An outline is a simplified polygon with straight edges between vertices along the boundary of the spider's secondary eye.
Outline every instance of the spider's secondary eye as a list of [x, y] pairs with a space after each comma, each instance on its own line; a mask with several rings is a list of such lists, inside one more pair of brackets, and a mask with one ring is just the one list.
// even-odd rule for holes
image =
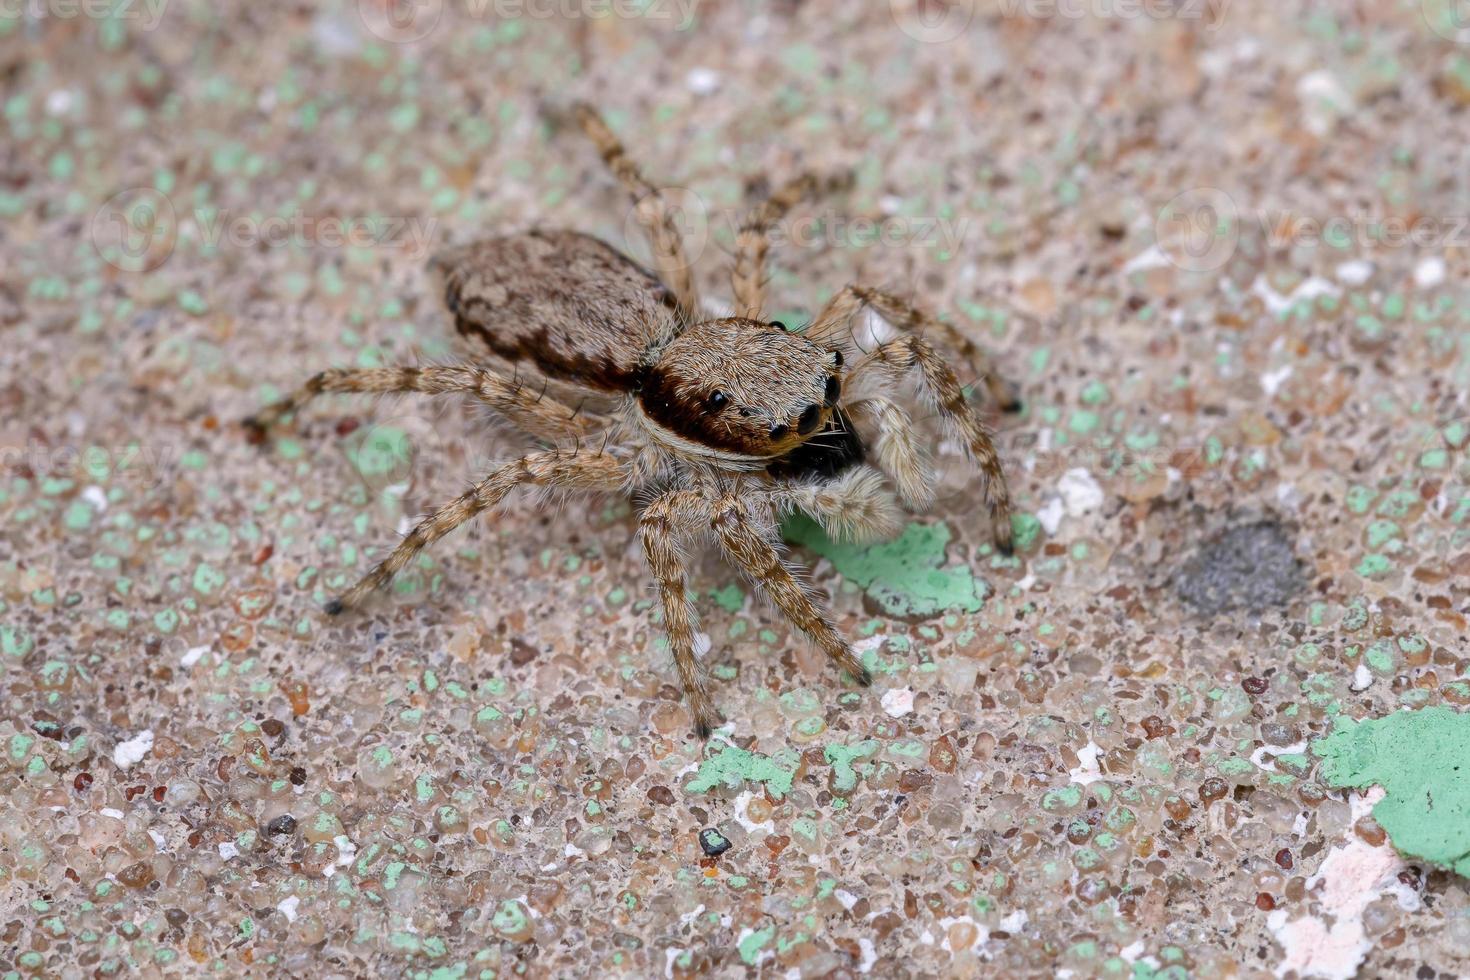
[[771, 440], [778, 441], [784, 438], [789, 433], [789, 426], [782, 424], [777, 424], [770, 429], [769, 434]]
[[784, 332], [788, 329], [783, 322], [779, 321], [771, 321], [769, 325]]
[[839, 350], [833, 350], [834, 364], [839, 367], [843, 366], [844, 360], [843, 353]]
[[709, 395], [706, 401], [707, 408], [711, 411], [717, 411], [724, 407], [728, 402], [728, 397], [722, 392], [716, 391]]
[[830, 407], [836, 403], [840, 397], [841, 385], [837, 377], [832, 376], [827, 379], [825, 389], [825, 399], [826, 405]]

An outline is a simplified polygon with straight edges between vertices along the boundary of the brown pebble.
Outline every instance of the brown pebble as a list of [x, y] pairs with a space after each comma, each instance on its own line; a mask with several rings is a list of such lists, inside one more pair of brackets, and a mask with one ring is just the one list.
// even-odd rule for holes
[[1226, 794], [1228, 788], [1224, 780], [1218, 777], [1211, 777], [1203, 782], [1199, 787], [1198, 794], [1201, 800], [1207, 803], [1223, 798]]
[[910, 769], [904, 771], [900, 777], [899, 786], [900, 791], [904, 793], [911, 793], [917, 790], [931, 785], [933, 781], [933, 775], [922, 770]]
[[672, 792], [667, 786], [661, 785], [650, 787], [646, 794], [649, 800], [660, 805], [671, 805], [675, 802], [675, 798]]
[[1275, 863], [1284, 870], [1292, 870], [1294, 866], [1294, 862], [1293, 857], [1289, 849], [1283, 848], [1276, 853], [1275, 858]]
[[118, 872], [117, 877], [119, 881], [128, 887], [135, 889], [141, 889], [154, 880], [154, 872], [152, 866], [147, 862], [141, 861], [130, 865]]

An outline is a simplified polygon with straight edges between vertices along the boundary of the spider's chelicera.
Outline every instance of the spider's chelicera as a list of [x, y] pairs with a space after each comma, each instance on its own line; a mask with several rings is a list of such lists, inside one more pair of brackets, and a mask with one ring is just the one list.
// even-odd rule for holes
[[[696, 652], [696, 618], [686, 590], [685, 545], [710, 540], [805, 634], [861, 685], [871, 677], [783, 553], [776, 527], [784, 513], [805, 511], [833, 535], [868, 541], [892, 535], [898, 527], [897, 497], [920, 509], [932, 501], [933, 478], [911, 416], [897, 398], [900, 383], [911, 376], [980, 468], [996, 547], [1010, 552], [1010, 504], [1004, 474], [989, 431], [970, 406], [955, 373], [924, 334], [942, 334], [982, 375], [1004, 405], [1004, 388], [967, 337], [896, 295], [854, 284], [837, 293], [801, 334], [761, 317], [768, 232], [790, 208], [822, 187], [810, 174], [785, 184], [755, 210], [738, 235], [732, 282], [736, 316], [705, 318], [673, 214], [595, 111], [579, 105], [574, 113], [632, 199], [656, 260], [655, 274], [595, 238], [573, 232], [537, 230], [451, 249], [433, 259], [458, 333], [477, 348], [476, 363], [448, 366], [324, 371], [246, 423], [260, 432], [321, 393], [455, 393], [474, 397], [548, 447], [500, 466], [458, 498], [419, 522], [386, 558], [326, 609], [334, 615], [357, 605], [391, 581], [422, 550], [525, 484], [567, 490], [624, 492], [642, 502], [638, 532], [659, 593], [673, 656], [699, 736], [707, 737], [717, 717]], [[866, 306], [896, 328], [896, 336], [864, 352], [855, 348], [849, 321]]]

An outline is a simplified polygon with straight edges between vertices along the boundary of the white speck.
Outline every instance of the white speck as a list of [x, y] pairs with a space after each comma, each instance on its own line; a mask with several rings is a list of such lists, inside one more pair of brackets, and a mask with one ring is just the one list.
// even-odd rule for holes
[[1156, 268], [1166, 267], [1173, 264], [1168, 256], [1158, 244], [1154, 244], [1127, 262], [1122, 269], [1124, 275]]
[[345, 835], [337, 835], [333, 840], [339, 851], [338, 865], [344, 867], [350, 864], [355, 858], [357, 851], [355, 844]]
[[228, 861], [238, 856], [239, 852], [237, 847], [234, 843], [228, 842], [223, 842], [218, 845], [218, 852], [222, 860]]
[[1060, 525], [1062, 519], [1065, 515], [1065, 506], [1059, 497], [1053, 497], [1037, 511], [1037, 519], [1049, 536], [1054, 536]]
[[721, 77], [719, 73], [711, 69], [703, 67], [695, 67], [688, 72], [685, 79], [686, 85], [689, 91], [697, 95], [711, 95], [719, 89], [721, 82]]
[[131, 739], [120, 743], [114, 748], [113, 757], [114, 762], [120, 769], [127, 769], [139, 762], [153, 748], [154, 736], [152, 730], [144, 730]]
[[89, 503], [96, 512], [100, 513], [107, 510], [108, 504], [106, 494], [100, 486], [92, 485], [85, 488], [81, 494], [82, 499]]
[[859, 899], [858, 896], [844, 889], [839, 888], [834, 891], [834, 895], [847, 911], [851, 911]]
[[697, 918], [705, 909], [705, 905], [701, 903], [696, 907], [680, 916], [680, 927], [686, 927], [694, 923]]
[[1367, 689], [1373, 681], [1373, 676], [1370, 670], [1365, 663], [1359, 663], [1354, 670], [1353, 678], [1349, 686], [1351, 691], [1357, 693]]
[[711, 648], [712, 642], [708, 634], [703, 632], [697, 632], [694, 637], [693, 649], [696, 657], [703, 659]]
[[1292, 374], [1294, 370], [1293, 365], [1286, 365], [1281, 368], [1263, 373], [1260, 378], [1261, 387], [1268, 397], [1273, 397], [1283, 384]]
[[162, 852], [166, 849], [166, 838], [159, 832], [150, 828], [147, 833], [154, 842], [157, 851]]
[[[1372, 847], [1349, 830], [1345, 843], [1331, 849], [1317, 873], [1308, 880], [1308, 888], [1333, 923], [1329, 928], [1325, 919], [1310, 915], [1288, 920], [1288, 909], [1278, 909], [1268, 914], [1267, 925], [1285, 952], [1282, 960], [1274, 968], [1278, 978], [1294, 971], [1298, 975], [1344, 980], [1356, 976], [1361, 962], [1373, 945], [1363, 928], [1362, 915], [1367, 906], [1386, 893], [1393, 892], [1402, 906], [1418, 907], [1418, 896], [1397, 880], [1397, 875], [1407, 866], [1392, 846]], [[1366, 815], [1385, 794], [1381, 787], [1374, 787], [1365, 796], [1352, 800], [1352, 818]]]
[[124, 818], [125, 814], [121, 811], [114, 808], [103, 808], [98, 811], [103, 816], [119, 820]]
[[585, 856], [585, 852], [569, 841], [564, 848], [564, 856], [569, 858]]
[[1028, 913], [1023, 909], [1018, 909], [1001, 920], [999, 924], [1001, 930], [1014, 935], [1023, 931], [1029, 920]]
[[1146, 947], [1142, 940], [1138, 940], [1128, 946], [1119, 950], [1119, 956], [1126, 961], [1130, 963], [1136, 962], [1144, 952]]
[[1446, 276], [1446, 264], [1444, 258], [1437, 256], [1432, 256], [1422, 259], [1416, 266], [1413, 273], [1414, 282], [1419, 289], [1431, 289], [1441, 284]]
[[865, 974], [870, 972], [877, 959], [876, 949], [871, 939], [866, 936], [861, 936], [858, 941], [862, 957], [858, 966], [860, 972]]
[[1069, 771], [1069, 775], [1072, 781], [1081, 785], [1086, 786], [1101, 779], [1102, 775], [1098, 761], [1101, 749], [1095, 742], [1089, 741], [1083, 748], [1078, 751], [1079, 766]]
[[[1300, 753], [1306, 749], [1308, 743], [1304, 740], [1287, 746], [1263, 746], [1256, 749], [1250, 757], [1250, 761], [1260, 769], [1270, 772], [1278, 771], [1274, 763], [1274, 759], [1284, 755]], [[1268, 752], [1273, 757], [1273, 762], [1269, 766], [1265, 760], [1265, 756]]]
[[733, 809], [735, 818], [748, 833], [752, 833], [758, 830], [771, 831], [775, 829], [773, 819], [769, 817], [763, 822], [756, 822], [750, 819], [748, 812], [749, 805], [756, 796], [752, 791], [743, 791], [735, 798]]
[[1085, 468], [1075, 468], [1065, 472], [1058, 482], [1058, 489], [1069, 516], [1078, 517], [1101, 506], [1105, 498], [1101, 487]]
[[1338, 265], [1336, 269], [1336, 276], [1339, 281], [1352, 286], [1361, 286], [1370, 279], [1374, 270], [1373, 263], [1361, 259], [1344, 262]]
[[673, 976], [673, 966], [678, 956], [686, 951], [678, 947], [671, 947], [665, 951], [666, 961], [664, 976], [670, 978]]
[[895, 195], [883, 195], [879, 201], [879, 207], [881, 212], [886, 215], [896, 214], [903, 207], [903, 200], [899, 197]]
[[300, 902], [299, 896], [292, 895], [279, 902], [276, 907], [286, 918], [290, 922], [294, 922], [297, 917], [297, 908]]
[[914, 693], [910, 687], [900, 689], [892, 689], [884, 693], [881, 699], [881, 704], [886, 713], [895, 718], [901, 717], [913, 711]]
[[1273, 315], [1279, 316], [1289, 311], [1298, 302], [1312, 302], [1322, 296], [1338, 297], [1341, 291], [1337, 286], [1325, 279], [1313, 276], [1303, 281], [1288, 295], [1283, 295], [1275, 291], [1267, 282], [1263, 276], [1258, 276], [1252, 286], [1252, 294], [1260, 298]]
[[57, 89], [49, 93], [46, 100], [46, 110], [50, 115], [59, 116], [66, 114], [74, 103], [74, 94], [68, 89]]
[[205, 654], [209, 652], [209, 647], [208, 645], [191, 648], [180, 658], [180, 666], [186, 669], [192, 668]]
[[1296, 93], [1302, 105], [1305, 127], [1318, 137], [1327, 135], [1334, 128], [1338, 118], [1350, 114], [1354, 107], [1353, 98], [1331, 71], [1323, 69], [1306, 74], [1297, 82]]

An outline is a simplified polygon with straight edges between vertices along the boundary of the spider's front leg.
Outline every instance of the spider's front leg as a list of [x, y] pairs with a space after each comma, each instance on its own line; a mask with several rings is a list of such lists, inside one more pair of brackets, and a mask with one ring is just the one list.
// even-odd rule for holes
[[535, 485], [590, 491], [620, 490], [628, 474], [627, 466], [609, 453], [584, 451], [548, 451], [528, 455], [502, 466], [447, 505], [420, 521], [389, 555], [338, 599], [328, 602], [324, 609], [333, 616], [361, 604], [369, 595], [385, 586], [422, 551], [480, 513], [497, 505], [512, 490], [521, 485]]
[[710, 523], [725, 555], [763, 590], [791, 621], [819, 646], [828, 657], [864, 687], [871, 685], [871, 676], [814, 598], [797, 580], [779, 553], [776, 546], [754, 522], [748, 508], [738, 495], [729, 494], [712, 503]]
[[776, 483], [756, 492], [769, 501], [780, 516], [798, 510], [815, 519], [829, 537], [861, 543], [888, 540], [898, 534], [901, 516], [892, 494], [885, 485], [882, 474], [870, 466], [860, 464], [832, 479]]
[[704, 670], [695, 652], [696, 613], [687, 596], [687, 573], [680, 543], [698, 534], [708, 521], [709, 501], [693, 492], [680, 490], [667, 493], [654, 500], [641, 514], [639, 531], [648, 565], [657, 585], [663, 609], [666, 630], [685, 697], [694, 719], [696, 733], [700, 739], [708, 739], [717, 719], [717, 715], [706, 686]]

